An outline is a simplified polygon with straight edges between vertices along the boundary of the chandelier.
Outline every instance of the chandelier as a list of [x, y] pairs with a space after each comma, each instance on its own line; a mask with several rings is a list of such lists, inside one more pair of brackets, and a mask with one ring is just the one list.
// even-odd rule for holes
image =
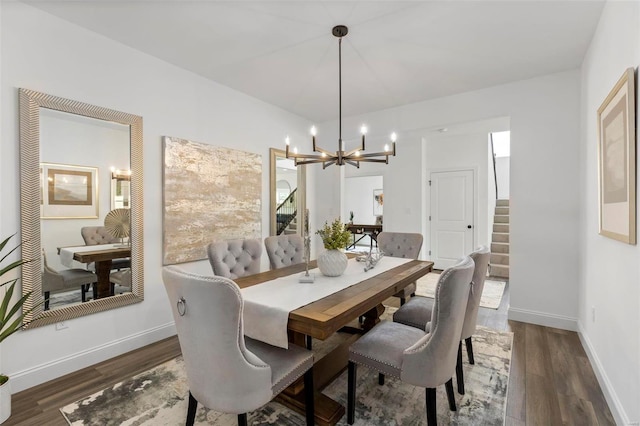
[[332, 34], [339, 39], [338, 43], [339, 49], [339, 125], [338, 150], [333, 153], [316, 145], [316, 137], [317, 131], [314, 125], [311, 128], [310, 133], [312, 137], [313, 152], [319, 154], [299, 154], [295, 148], [290, 153], [290, 140], [288, 135], [285, 140], [286, 146], [286, 158], [293, 158], [296, 166], [300, 165], [316, 163], [322, 163], [323, 169], [334, 164], [340, 166], [347, 164], [360, 168], [360, 162], [372, 162], [388, 164], [389, 156], [396, 156], [396, 147], [395, 143], [397, 138], [396, 134], [392, 133], [390, 137], [392, 145], [391, 149], [387, 143], [384, 147], [384, 151], [372, 153], [364, 153], [365, 149], [365, 136], [367, 132], [367, 127], [362, 124], [361, 131], [361, 146], [349, 151], [345, 151], [345, 147], [342, 138], [342, 95], [341, 72], [341, 49], [342, 37], [346, 36], [348, 32], [348, 28], [343, 25], [337, 25], [332, 30]]

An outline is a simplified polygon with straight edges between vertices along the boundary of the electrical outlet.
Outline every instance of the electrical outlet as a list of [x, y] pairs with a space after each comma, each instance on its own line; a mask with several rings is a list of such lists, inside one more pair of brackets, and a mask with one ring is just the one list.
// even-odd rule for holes
[[592, 321], [595, 322], [596, 320], [596, 307], [594, 306], [592, 306]]
[[56, 327], [55, 325], [56, 331], [57, 331], [69, 328], [66, 322], [63, 321], [61, 322], [56, 323]]

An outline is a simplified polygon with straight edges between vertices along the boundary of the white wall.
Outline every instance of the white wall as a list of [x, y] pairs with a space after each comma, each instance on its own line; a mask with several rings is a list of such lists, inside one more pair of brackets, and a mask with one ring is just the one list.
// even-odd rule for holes
[[[19, 2], [1, 2], [1, 16], [1, 117], [0, 172], [2, 208], [0, 214], [3, 236], [19, 230], [18, 88], [22, 87], [143, 116], [144, 146], [144, 177], [145, 299], [142, 303], [68, 321], [68, 329], [56, 331], [53, 325], [19, 332], [3, 343], [1, 349], [2, 371], [12, 377], [12, 388], [15, 392], [174, 334], [173, 322], [161, 278], [162, 254], [162, 135], [174, 136], [258, 153], [263, 155], [262, 232], [267, 237], [269, 229], [269, 151], [269, 147], [280, 147], [285, 134], [302, 139], [309, 126], [309, 122], [286, 112], [73, 25]], [[205, 262], [200, 262], [201, 269], [210, 272]]]
[[[640, 61], [640, 4], [636, 2], [608, 2], [605, 7], [597, 30], [583, 64], [582, 71], [582, 81], [581, 142], [579, 147], [580, 171], [580, 228], [579, 311], [579, 325], [581, 336], [607, 399], [618, 424], [640, 424], [640, 296], [640, 246], [629, 245], [598, 235], [598, 172], [597, 145], [598, 141], [597, 110], [626, 68], [631, 67], [637, 68]], [[592, 316], [592, 307], [596, 309], [595, 322]], [[636, 115], [639, 110], [636, 96]]]
[[496, 157], [496, 172], [498, 191], [498, 199], [509, 199], [510, 195], [509, 174], [510, 176], [510, 157]]
[[[578, 305], [577, 301], [578, 287], [578, 162], [580, 102], [580, 73], [574, 70], [414, 104], [360, 116], [343, 119], [343, 129], [356, 129], [359, 123], [375, 123], [375, 129], [370, 126], [371, 135], [394, 129], [398, 132], [397, 157], [391, 158], [384, 174], [386, 204], [393, 207], [385, 210], [385, 227], [390, 230], [417, 232], [425, 232], [423, 219], [427, 215], [422, 195], [426, 193], [423, 171], [428, 152], [422, 147], [422, 138], [429, 130], [496, 117], [510, 117], [511, 143], [510, 273], [511, 305], [509, 315], [511, 319], [570, 329], [577, 329]], [[317, 220], [325, 220], [323, 207], [338, 204], [341, 199], [334, 189], [338, 184], [327, 171], [316, 171], [324, 177], [317, 179], [316, 198], [319, 212]]]
[[359, 177], [346, 177], [344, 180], [344, 201], [342, 218], [349, 221], [350, 211], [354, 211], [354, 224], [375, 224], [377, 218], [373, 213], [373, 192], [377, 189], [383, 189], [383, 176], [363, 176]]

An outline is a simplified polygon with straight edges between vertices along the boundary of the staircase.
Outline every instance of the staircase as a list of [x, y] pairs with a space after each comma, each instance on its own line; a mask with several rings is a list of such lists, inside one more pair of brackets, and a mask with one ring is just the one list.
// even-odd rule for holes
[[490, 276], [509, 279], [509, 199], [504, 200], [497, 200], [495, 210], [491, 248], [491, 255], [489, 269]]
[[297, 232], [297, 214], [284, 230], [283, 233], [284, 234], [296, 234]]

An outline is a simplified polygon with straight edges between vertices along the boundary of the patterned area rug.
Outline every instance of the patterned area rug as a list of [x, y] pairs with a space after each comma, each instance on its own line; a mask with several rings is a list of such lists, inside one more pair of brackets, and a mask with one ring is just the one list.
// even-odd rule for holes
[[[60, 410], [71, 426], [89, 425], [93, 426], [118, 425], [154, 426], [159, 425], [183, 425], [186, 418], [188, 390], [183, 360], [179, 357], [64, 407]], [[462, 396], [456, 393], [457, 411], [452, 413], [448, 407], [444, 386], [440, 386], [437, 391], [438, 424], [467, 425], [502, 425], [504, 421], [512, 344], [512, 333], [479, 328], [474, 340], [475, 365], [464, 364], [466, 394]], [[366, 426], [413, 425], [426, 424], [424, 389], [405, 384], [388, 376], [384, 386], [377, 385], [377, 372], [361, 366], [358, 371], [356, 415], [356, 425]], [[305, 425], [304, 417], [275, 402], [271, 402], [259, 410], [249, 413], [248, 420], [251, 425], [275, 425], [284, 426]], [[199, 405], [195, 425], [236, 426], [237, 416], [208, 410]], [[347, 376], [346, 371], [322, 392], [346, 406]], [[346, 415], [337, 424], [346, 426]]]
[[[481, 297], [480, 306], [483, 307], [497, 310], [500, 305], [506, 284], [506, 281], [498, 281], [486, 279]], [[440, 274], [431, 272], [417, 281], [416, 295], [432, 298], [434, 297], [436, 287]]]

